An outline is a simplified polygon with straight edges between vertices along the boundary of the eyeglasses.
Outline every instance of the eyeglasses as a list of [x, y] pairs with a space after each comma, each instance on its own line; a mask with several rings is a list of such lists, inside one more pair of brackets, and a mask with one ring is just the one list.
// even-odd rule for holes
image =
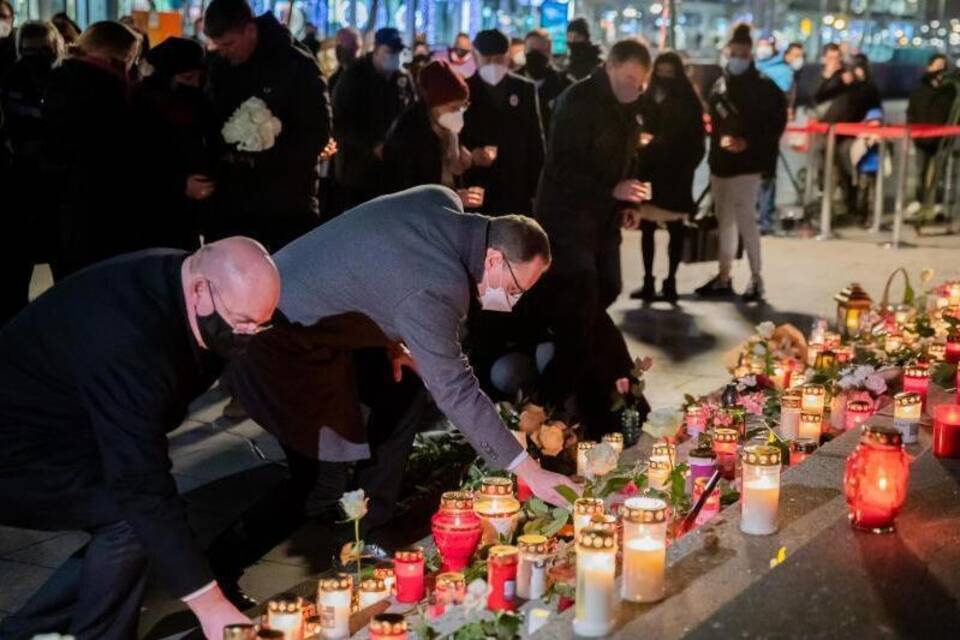
[[[271, 324], [257, 324], [251, 320], [242, 319], [231, 322], [231, 326], [233, 333], [241, 335], [256, 335], [271, 328]], [[216, 312], [226, 319], [232, 320], [238, 316], [223, 303], [223, 299], [216, 289], [210, 279], [206, 280], [210, 294], [211, 301]], [[221, 301], [220, 306], [226, 314], [220, 313], [215, 297], [220, 297]]]
[[510, 264], [508, 260], [504, 259], [504, 264], [506, 264], [508, 270], [519, 293], [524, 295], [528, 291], [520, 285], [518, 280], [514, 273]]

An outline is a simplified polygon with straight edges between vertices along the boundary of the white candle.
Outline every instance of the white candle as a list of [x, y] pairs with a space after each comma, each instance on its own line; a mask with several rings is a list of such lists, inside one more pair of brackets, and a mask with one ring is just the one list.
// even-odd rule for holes
[[781, 409], [780, 432], [781, 437], [785, 440], [794, 440], [798, 438], [798, 434], [801, 409], [801, 394], [788, 392], [783, 395], [781, 402]]
[[742, 532], [752, 535], [768, 535], [776, 532], [780, 485], [780, 453], [777, 448], [765, 445], [756, 445], [745, 448], [743, 455], [743, 470], [741, 504], [741, 518], [740, 527]]
[[362, 580], [359, 590], [359, 606], [361, 610], [371, 606], [389, 597], [389, 593], [383, 580], [375, 579]]
[[799, 418], [799, 423], [797, 437], [796, 439], [810, 439], [819, 442], [822, 431], [822, 418], [820, 414], [802, 413]]
[[321, 636], [327, 640], [342, 640], [350, 636], [349, 624], [352, 592], [352, 580], [349, 575], [341, 574], [337, 577], [320, 580], [318, 600], [318, 612], [321, 622]]
[[665, 593], [666, 538], [667, 518], [667, 503], [659, 499], [642, 497], [628, 499], [623, 506], [624, 535], [623, 568], [621, 595], [623, 599], [635, 602], [656, 602], [662, 599]]
[[603, 436], [603, 442], [611, 446], [616, 451], [618, 458], [622, 454], [624, 447], [624, 439], [622, 433], [610, 433]]
[[268, 602], [266, 624], [269, 629], [282, 632], [284, 640], [303, 640], [303, 628], [304, 620], [301, 599], [292, 595], [284, 595]]
[[586, 637], [600, 637], [609, 634], [615, 625], [618, 605], [618, 600], [615, 587], [616, 553], [615, 534], [601, 529], [588, 528], [583, 531], [578, 539], [575, 617], [573, 624], [574, 633]]
[[481, 520], [482, 524], [482, 532], [481, 545], [497, 544], [501, 538], [512, 540], [522, 506], [513, 494], [513, 482], [510, 478], [498, 477], [489, 477], [483, 479], [480, 491], [474, 502], [474, 511]]
[[545, 594], [547, 587], [547, 571], [546, 567], [548, 556], [548, 541], [546, 537], [541, 535], [523, 535], [518, 538], [519, 558], [517, 577], [517, 594], [521, 599], [531, 600], [539, 598]]
[[669, 476], [672, 469], [669, 459], [665, 457], [652, 457], [649, 459], [648, 474], [648, 481], [651, 488], [661, 491], [667, 491], [669, 488]]
[[917, 443], [918, 439], [919, 424], [922, 412], [922, 398], [917, 392], [903, 392], [894, 397], [894, 426], [901, 434], [903, 444]]
[[801, 409], [804, 413], [808, 413], [822, 415], [825, 404], [825, 389], [822, 385], [814, 383], [806, 384], [801, 388], [802, 392]]
[[603, 514], [604, 508], [602, 499], [596, 498], [578, 498], [574, 504], [574, 512], [573, 516], [574, 532], [575, 538], [579, 538], [580, 532], [589, 525], [592, 517], [596, 514]]

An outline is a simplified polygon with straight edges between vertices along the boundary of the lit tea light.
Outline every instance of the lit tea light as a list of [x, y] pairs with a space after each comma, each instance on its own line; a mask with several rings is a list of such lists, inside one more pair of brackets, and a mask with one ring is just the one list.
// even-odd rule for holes
[[844, 422], [845, 430], [858, 429], [873, 415], [873, 404], [863, 400], [851, 400], [846, 403]]
[[792, 389], [784, 392], [781, 398], [780, 431], [781, 437], [786, 440], [792, 440], [798, 438], [799, 423], [801, 411], [802, 399], [801, 391]]
[[494, 544], [502, 538], [512, 540], [517, 524], [522, 506], [513, 494], [513, 482], [510, 478], [496, 477], [487, 477], [482, 480], [480, 491], [474, 502], [474, 511], [481, 521], [483, 533], [481, 539], [483, 545]]
[[465, 578], [463, 574], [459, 572], [444, 572], [436, 576], [434, 595], [435, 605], [435, 611], [437, 615], [443, 615], [447, 606], [462, 604], [466, 593], [466, 587]]
[[660, 499], [645, 497], [627, 499], [623, 506], [623, 571], [621, 589], [621, 596], [624, 600], [648, 603], [661, 601], [665, 594], [666, 537], [667, 527], [667, 503]]
[[826, 391], [823, 385], [815, 383], [806, 383], [801, 388], [801, 412], [822, 415], [824, 410], [826, 395]]
[[936, 457], [943, 458], [960, 458], [960, 405], [941, 405], [934, 408], [933, 447], [933, 452]]
[[616, 535], [606, 530], [588, 527], [581, 532], [577, 539], [577, 564], [575, 617], [573, 623], [573, 630], [577, 635], [585, 637], [601, 637], [610, 633], [615, 625], [619, 600], [615, 587], [616, 559]]
[[550, 557], [550, 545], [548, 539], [542, 535], [527, 534], [519, 537], [517, 543], [519, 551], [519, 564], [517, 570], [517, 594], [521, 599], [532, 600], [540, 598], [547, 592], [547, 562]]
[[597, 446], [597, 442], [588, 441], [578, 442], [577, 449], [577, 475], [584, 478], [588, 476], [589, 464], [587, 455], [593, 448]]
[[701, 406], [697, 404], [690, 404], [685, 411], [685, 421], [687, 432], [690, 437], [695, 437], [706, 430], [706, 417]]
[[780, 488], [780, 474], [781, 462], [780, 451], [775, 447], [764, 445], [754, 445], [745, 448], [742, 459], [743, 467], [740, 528], [742, 532], [752, 535], [769, 535], [777, 531], [777, 519]]
[[857, 447], [847, 460], [844, 477], [844, 486], [852, 525], [857, 528], [878, 533], [885, 533], [893, 530], [895, 519], [906, 499], [909, 476], [909, 461], [903, 450], [901, 434], [893, 428], [876, 425], [864, 426], [860, 442]]
[[799, 422], [798, 435], [798, 439], [810, 439], [819, 442], [822, 431], [822, 415], [813, 413], [801, 413]]
[[488, 583], [489, 587], [488, 602], [488, 609], [495, 612], [504, 611], [513, 611], [516, 607], [517, 585], [517, 579], [519, 559], [519, 551], [516, 546], [508, 545], [493, 545], [488, 552]]
[[931, 376], [930, 369], [926, 363], [919, 363], [904, 367], [903, 384], [903, 392], [913, 392], [918, 393], [925, 409]]
[[713, 438], [713, 448], [717, 458], [717, 465], [720, 469], [724, 478], [730, 480], [734, 479], [736, 471], [736, 463], [739, 439], [739, 434], [735, 429], [723, 428], [715, 428]]
[[948, 337], [945, 347], [945, 360], [947, 363], [954, 364], [960, 363], [960, 337], [955, 338], [953, 337]]
[[897, 394], [894, 398], [894, 427], [900, 432], [903, 444], [917, 443], [918, 439], [919, 424], [922, 416], [922, 400], [919, 394], [915, 392], [904, 392]]
[[622, 433], [616, 432], [612, 433], [604, 434], [602, 441], [612, 447], [616, 452], [618, 457], [621, 455], [624, 449], [624, 438]]
[[650, 487], [656, 490], [665, 491], [669, 486], [670, 481], [669, 477], [672, 470], [672, 466], [669, 459], [665, 457], [651, 457], [648, 462], [648, 468], [647, 475]]
[[815, 453], [819, 446], [819, 439], [797, 439], [790, 442], [790, 466], [794, 466], [799, 465]]
[[828, 348], [822, 343], [809, 343], [807, 349], [807, 365], [813, 367], [817, 358], [821, 352]]
[[483, 525], [480, 519], [474, 512], [474, 496], [468, 492], [453, 491], [442, 494], [440, 508], [431, 521], [433, 537], [442, 561], [442, 571], [461, 570], [467, 566], [480, 541], [483, 530]]
[[342, 573], [328, 578], [324, 578], [319, 581], [317, 609], [321, 622], [321, 636], [327, 640], [341, 640], [350, 636], [349, 621], [351, 612], [353, 583], [352, 576]]
[[602, 499], [598, 498], [578, 498], [574, 504], [573, 522], [575, 531], [575, 537], [579, 536], [580, 531], [588, 526], [593, 515], [604, 513], [604, 504]]
[[[716, 486], [709, 496], [695, 519], [695, 523], [698, 527], [704, 524], [719, 513], [721, 504], [720, 501], [720, 489]], [[693, 504], [697, 504], [705, 491], [709, 483], [710, 478], [697, 478], [694, 482], [693, 498], [692, 499]]]
[[302, 599], [295, 595], [287, 593], [276, 597], [268, 601], [267, 606], [266, 624], [269, 629], [279, 631], [283, 634], [283, 640], [303, 640], [303, 632], [304, 620]]
[[361, 610], [369, 607], [390, 597], [387, 589], [385, 581], [375, 578], [369, 578], [361, 581], [359, 588], [359, 605]]
[[407, 624], [403, 615], [390, 613], [382, 613], [373, 617], [368, 627], [368, 631], [370, 640], [405, 640], [408, 636]]

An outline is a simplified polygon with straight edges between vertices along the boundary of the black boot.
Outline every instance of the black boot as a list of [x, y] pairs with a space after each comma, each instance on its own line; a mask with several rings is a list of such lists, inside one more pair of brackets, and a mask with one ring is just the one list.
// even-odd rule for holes
[[643, 287], [635, 290], [630, 294], [630, 299], [638, 299], [649, 302], [654, 300], [656, 297], [655, 280], [653, 276], [645, 275]]
[[678, 301], [678, 296], [676, 288], [676, 283], [674, 278], [667, 278], [662, 282], [661, 297], [662, 299], [670, 303], [674, 303]]

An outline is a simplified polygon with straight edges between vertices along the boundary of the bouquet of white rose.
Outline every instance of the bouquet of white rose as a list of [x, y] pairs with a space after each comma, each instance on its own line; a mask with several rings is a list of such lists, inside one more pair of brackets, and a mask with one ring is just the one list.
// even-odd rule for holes
[[251, 97], [239, 106], [222, 128], [222, 134], [225, 141], [229, 144], [236, 144], [239, 151], [256, 152], [268, 150], [274, 146], [276, 138], [282, 130], [282, 124], [272, 113], [267, 105], [261, 98]]

